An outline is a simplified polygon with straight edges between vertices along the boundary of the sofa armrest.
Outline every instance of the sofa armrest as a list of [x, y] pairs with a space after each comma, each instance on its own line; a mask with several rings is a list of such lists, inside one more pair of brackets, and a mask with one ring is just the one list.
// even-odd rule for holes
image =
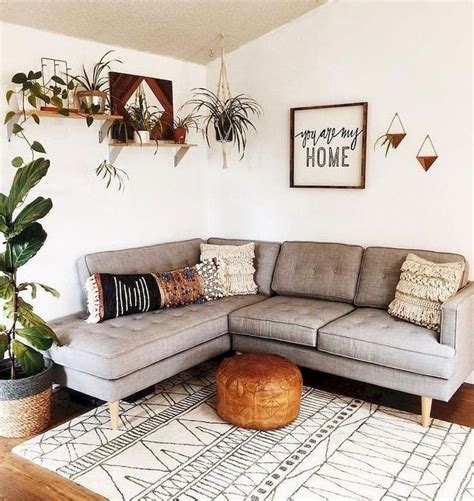
[[441, 331], [440, 336], [440, 343], [448, 345], [458, 350], [462, 346], [468, 349], [472, 349], [474, 338], [474, 282], [469, 282], [466, 286], [459, 291], [451, 298], [443, 304], [442, 309]]

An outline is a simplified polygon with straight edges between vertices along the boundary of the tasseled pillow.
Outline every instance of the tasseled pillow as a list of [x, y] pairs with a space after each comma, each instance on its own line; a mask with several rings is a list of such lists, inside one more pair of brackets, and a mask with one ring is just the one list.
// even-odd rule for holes
[[435, 263], [421, 258], [414, 254], [409, 253], [401, 269], [401, 276], [396, 288], [395, 298], [388, 307], [388, 313], [393, 316], [438, 332], [441, 326], [441, 309], [443, 304], [459, 290], [465, 266], [465, 262], [441, 263]]

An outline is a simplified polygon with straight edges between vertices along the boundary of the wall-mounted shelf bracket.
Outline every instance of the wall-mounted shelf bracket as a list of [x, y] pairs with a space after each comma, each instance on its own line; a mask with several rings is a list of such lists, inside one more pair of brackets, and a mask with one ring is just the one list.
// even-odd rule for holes
[[166, 141], [158, 141], [158, 146], [156, 142], [138, 143], [131, 142], [129, 143], [122, 143], [113, 141], [109, 143], [110, 152], [109, 150], [109, 159], [112, 164], [116, 161], [123, 148], [130, 147], [153, 147], [159, 151], [162, 148], [174, 148], [177, 150], [174, 156], [174, 166], [177, 167], [185, 155], [191, 147], [196, 147], [196, 144], [182, 144]]

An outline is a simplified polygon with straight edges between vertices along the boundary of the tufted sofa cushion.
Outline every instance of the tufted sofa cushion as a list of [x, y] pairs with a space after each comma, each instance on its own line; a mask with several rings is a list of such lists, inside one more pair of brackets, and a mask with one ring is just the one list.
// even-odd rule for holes
[[188, 266], [193, 266], [200, 261], [200, 245], [204, 240], [196, 239], [181, 241], [166, 243], [149, 246], [127, 249], [94, 253], [83, 256], [77, 262], [80, 284], [82, 288], [88, 277], [94, 273], [131, 274], [161, 272], [174, 270]]
[[106, 379], [117, 379], [171, 356], [228, 333], [228, 313], [264, 299], [263, 295], [250, 295], [248, 296], [236, 296], [206, 303], [127, 316], [108, 320], [100, 324], [88, 324], [78, 316], [68, 317], [51, 322], [51, 326], [64, 344], [61, 348], [53, 347], [46, 354], [57, 364]]
[[241, 309], [232, 313], [229, 318], [229, 329], [231, 333], [255, 336], [310, 346], [316, 346], [317, 331], [323, 325], [352, 311], [354, 307], [344, 303], [294, 297], [275, 296], [257, 304]]
[[458, 254], [444, 253], [431, 251], [403, 249], [384, 247], [369, 247], [365, 249], [356, 293], [355, 304], [359, 306], [366, 306], [382, 308], [386, 309], [395, 296], [396, 287], [400, 278], [401, 268], [409, 253], [413, 253], [422, 258], [438, 263], [456, 262], [464, 261], [466, 265], [463, 277], [462, 286], [467, 284], [469, 272], [467, 263], [464, 257]]
[[318, 350], [332, 354], [410, 372], [447, 379], [451, 377], [454, 372], [454, 359], [455, 351], [452, 347], [438, 343], [438, 333], [391, 317], [386, 311], [370, 308], [358, 308], [347, 316], [330, 323], [319, 329], [317, 346]]
[[209, 244], [218, 245], [243, 245], [251, 242], [255, 242], [255, 260], [254, 265], [256, 270], [255, 277], [255, 281], [258, 287], [258, 291], [260, 294], [269, 295], [271, 294], [271, 283], [276, 262], [280, 249], [280, 243], [274, 242], [251, 240], [221, 239], [223, 238], [210, 238], [208, 241]]
[[272, 288], [277, 294], [284, 295], [299, 296], [352, 303], [354, 299], [361, 260], [363, 252], [363, 248], [359, 246], [331, 243], [303, 242], [288, 242], [283, 242], [276, 266], [272, 284]]

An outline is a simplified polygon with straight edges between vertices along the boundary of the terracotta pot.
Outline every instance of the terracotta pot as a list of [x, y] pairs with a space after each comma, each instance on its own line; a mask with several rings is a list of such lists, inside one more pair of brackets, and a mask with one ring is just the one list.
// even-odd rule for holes
[[185, 128], [181, 127], [173, 129], [173, 136], [175, 143], [181, 144], [185, 144], [186, 142], [186, 136], [187, 132]]
[[88, 91], [84, 90], [82, 91], [77, 91], [76, 96], [78, 107], [81, 112], [87, 113], [102, 114], [105, 112], [105, 108], [107, 96], [107, 92], [97, 91]]
[[0, 361], [0, 436], [7, 437], [25, 437], [39, 433], [49, 425], [51, 412], [53, 368], [51, 360], [45, 359], [45, 369], [38, 374], [13, 380], [9, 379], [9, 360]]

